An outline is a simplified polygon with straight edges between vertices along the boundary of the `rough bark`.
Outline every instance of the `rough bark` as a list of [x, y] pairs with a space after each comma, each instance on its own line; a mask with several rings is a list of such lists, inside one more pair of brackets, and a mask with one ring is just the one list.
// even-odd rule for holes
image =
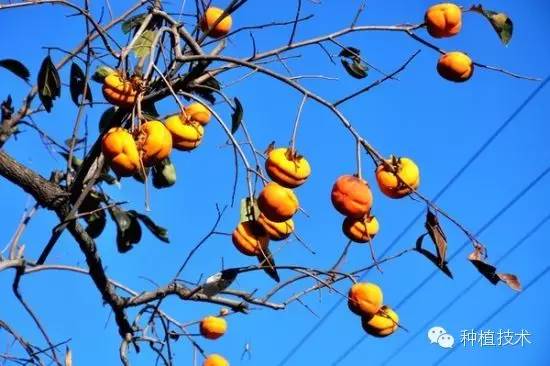
[[[37, 173], [18, 162], [5, 152], [0, 150], [0, 175], [30, 194], [39, 204], [48, 209], [54, 211], [62, 222], [66, 220], [71, 208], [69, 201], [69, 195], [57, 185], [41, 176]], [[114, 288], [107, 278], [94, 241], [76, 220], [72, 220], [66, 228], [76, 241], [85, 257], [93, 281], [100, 292], [105, 303], [109, 305], [114, 312], [120, 335], [126, 339], [133, 331], [124, 311], [124, 301], [116, 292]]]

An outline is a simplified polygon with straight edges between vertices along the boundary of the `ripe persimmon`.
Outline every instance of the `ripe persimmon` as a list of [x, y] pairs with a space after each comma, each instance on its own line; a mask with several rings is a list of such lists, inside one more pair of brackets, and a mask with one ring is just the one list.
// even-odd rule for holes
[[227, 324], [226, 320], [220, 317], [211, 316], [207, 316], [201, 320], [199, 327], [200, 331], [200, 334], [204, 337], [208, 339], [214, 340], [219, 338], [224, 335], [227, 330]]
[[345, 235], [351, 240], [358, 243], [364, 243], [368, 242], [373, 239], [379, 230], [379, 223], [375, 216], [365, 216], [362, 218], [358, 218], [348, 217], [344, 220], [342, 225], [342, 229]]
[[168, 157], [170, 155], [172, 148], [172, 136], [163, 123], [159, 121], [149, 121], [142, 124], [139, 129], [137, 140], [138, 150], [140, 151], [143, 164], [147, 167], [154, 165]]
[[452, 3], [442, 3], [431, 6], [425, 13], [425, 21], [428, 33], [435, 38], [441, 38], [454, 36], [461, 30], [462, 24], [462, 11], [460, 7]]
[[348, 306], [351, 311], [356, 314], [365, 317], [371, 317], [377, 313], [381, 309], [383, 302], [383, 293], [379, 286], [368, 282], [361, 282], [353, 285], [348, 292]]
[[373, 199], [372, 193], [368, 184], [366, 181], [351, 175], [345, 175], [340, 177], [339, 177], [332, 188], [331, 199], [334, 206], [340, 213], [348, 217], [360, 218], [368, 214], [371, 210]]
[[399, 322], [399, 318], [396, 312], [388, 306], [384, 305], [374, 316], [368, 317], [362, 317], [362, 325], [364, 330], [369, 334], [376, 337], [385, 337], [392, 334], [397, 330]]
[[256, 221], [247, 221], [239, 223], [239, 224], [232, 234], [232, 241], [236, 248], [242, 253], [248, 256], [257, 256], [261, 254], [264, 248], [266, 248], [269, 242], [269, 237], [263, 226]]
[[125, 108], [130, 108], [135, 104], [137, 92], [132, 81], [124, 78], [118, 73], [114, 72], [106, 76], [103, 82], [102, 92], [106, 100], [110, 103], [117, 106]]
[[270, 182], [264, 187], [259, 196], [257, 201], [259, 209], [265, 216], [268, 219], [275, 222], [284, 222], [292, 218], [292, 217], [297, 211], [299, 207], [299, 203], [297, 198], [293, 191], [274, 182]]
[[113, 170], [118, 176], [131, 176], [140, 170], [141, 166], [139, 152], [135, 141], [131, 133], [124, 129], [119, 127], [115, 127], [110, 129], [102, 138], [102, 150], [103, 154]]
[[203, 366], [230, 366], [229, 362], [224, 358], [221, 356], [217, 354], [212, 354], [207, 357], [203, 363]]
[[440, 76], [450, 81], [457, 82], [464, 82], [470, 79], [473, 74], [474, 69], [474, 65], [470, 57], [463, 52], [453, 51], [444, 54], [438, 59], [437, 70]]
[[271, 240], [278, 241], [284, 240], [290, 236], [294, 230], [294, 223], [292, 219], [289, 219], [283, 222], [275, 222], [268, 219], [261, 212], [258, 218], [258, 222], [262, 225], [269, 236]]
[[203, 126], [207, 125], [211, 119], [211, 113], [209, 109], [205, 107], [202, 103], [196, 102], [185, 107], [184, 111], [187, 118], [190, 121], [198, 122]]
[[178, 114], [168, 117], [165, 121], [165, 125], [172, 135], [173, 148], [180, 150], [187, 151], [192, 150], [198, 146], [201, 142], [204, 134], [204, 128], [199, 122], [189, 121], [183, 115]]
[[271, 179], [282, 186], [289, 188], [294, 188], [303, 185], [311, 173], [311, 168], [308, 162], [304, 157], [297, 155], [287, 148], [276, 148], [269, 151], [265, 164], [266, 171]]
[[213, 38], [220, 38], [228, 34], [232, 26], [232, 18], [230, 15], [226, 15], [218, 24], [214, 26], [214, 25], [223, 14], [225, 10], [215, 7], [209, 7], [206, 11], [201, 20], [200, 26], [202, 31], [205, 32], [212, 27], [213, 27], [208, 35]]
[[411, 159], [404, 157], [399, 158], [392, 156], [391, 158], [386, 160], [386, 163], [392, 166], [396, 173], [393, 172], [387, 165], [382, 163], [377, 167], [375, 175], [381, 191], [387, 196], [391, 198], [401, 198], [409, 195], [412, 191], [412, 189], [418, 189], [420, 182], [420, 174], [418, 166]]

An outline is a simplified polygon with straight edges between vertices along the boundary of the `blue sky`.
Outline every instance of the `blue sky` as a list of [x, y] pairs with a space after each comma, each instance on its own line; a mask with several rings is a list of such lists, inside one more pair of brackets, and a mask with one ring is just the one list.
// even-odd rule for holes
[[[399, 67], [417, 48], [423, 51], [399, 77], [346, 104], [341, 109], [359, 131], [385, 155], [393, 154], [412, 157], [421, 168], [421, 191], [432, 198], [541, 83], [516, 79], [478, 68], [469, 82], [455, 85], [440, 78], [435, 71], [437, 54], [402, 34], [375, 32], [345, 36], [340, 42], [358, 47], [369, 62], [387, 72]], [[550, 176], [545, 176], [487, 226], [487, 222], [550, 166], [548, 114], [549, 86], [544, 87], [439, 199], [438, 203], [475, 233], [486, 226], [479, 238], [488, 248], [491, 263], [501, 259], [498, 270], [518, 274], [525, 286], [547, 268], [550, 249], [546, 244], [550, 226], [545, 222], [510, 254], [506, 252], [550, 214], [547, 201]], [[450, 262], [454, 281], [438, 273], [404, 302], [403, 298], [427, 278], [435, 267], [415, 252], [383, 265], [384, 273], [370, 272], [367, 278], [383, 287], [385, 302], [398, 307], [402, 325], [407, 328], [385, 339], [365, 338], [339, 365], [381, 364], [405, 343], [410, 343], [388, 364], [432, 364], [447, 352], [429, 342], [425, 334], [433, 326], [443, 326], [458, 342], [461, 330], [475, 328], [516, 294], [501, 283], [496, 287], [482, 279], [452, 305], [447, 304], [481, 276], [467, 260], [469, 245]], [[114, 225], [110, 224], [97, 242], [109, 276], [135, 289], [153, 289], [149, 279], [162, 284], [170, 280], [192, 246], [211, 228], [216, 216], [215, 205], [230, 202], [233, 177], [233, 155], [219, 126], [209, 124], [203, 144], [191, 154], [175, 152], [172, 158], [178, 169], [178, 182], [172, 189], [151, 192], [152, 218], [168, 229], [171, 242], [168, 246], [146, 233], [141, 243], [124, 256], [116, 252]], [[296, 216], [297, 232], [317, 251], [314, 257], [295, 241], [273, 246], [279, 264], [298, 264], [328, 269], [347, 242], [340, 230], [342, 217], [332, 208], [329, 197], [332, 182], [340, 175], [355, 172], [354, 142], [332, 114], [312, 102], [306, 104], [296, 146], [312, 164], [313, 175], [297, 192], [300, 202], [311, 217]], [[52, 338], [58, 342], [70, 338], [76, 365], [115, 364], [118, 359], [118, 333], [90, 279], [75, 274], [50, 272], [26, 276], [20, 290], [39, 314]], [[476, 61], [543, 78], [548, 76], [550, 52], [546, 34], [550, 8], [544, 0], [526, 2], [483, 1], [486, 8], [508, 12], [515, 24], [514, 36], [508, 48], [502, 46], [488, 23], [474, 13], [465, 15], [463, 30], [457, 37], [434, 42], [444, 49], [467, 51]], [[259, 310], [229, 318], [229, 331], [220, 341], [200, 341], [207, 351], [224, 354], [234, 365], [278, 365], [320, 319], [296, 302], [283, 311]], [[458, 343], [456, 350], [443, 361], [442, 365], [483, 364], [487, 363], [545, 365], [550, 337], [550, 299], [543, 293], [550, 281], [546, 274], [480, 328], [484, 330], [529, 330], [531, 343], [523, 347], [463, 347]], [[0, 58], [17, 58], [31, 69], [33, 81], [46, 51], [41, 46], [75, 47], [83, 33], [83, 21], [61, 7], [45, 6], [0, 12]], [[238, 96], [245, 108], [245, 119], [258, 147], [264, 147], [274, 140], [279, 144], [287, 144], [301, 96], [282, 85], [259, 75], [226, 89], [229, 96]], [[341, 305], [288, 360], [285, 365], [331, 365], [364, 335], [358, 318]], [[304, 81], [304, 85], [331, 100], [347, 95], [381, 76], [374, 71], [363, 82], [351, 78], [337, 65], [332, 65], [317, 46], [289, 53], [302, 57], [287, 61], [294, 74], [323, 74], [339, 79]], [[388, 200], [374, 187], [374, 210], [382, 229], [374, 241], [375, 250], [382, 254], [424, 206], [412, 200]], [[360, 1], [326, 1], [319, 5], [304, 1], [304, 13], [316, 16], [298, 28], [297, 40], [347, 27]], [[191, 282], [220, 270], [222, 256], [227, 267], [252, 264], [254, 260], [238, 254], [228, 238], [221, 235], [210, 240], [192, 260], [182, 276]], [[420, 22], [430, 1], [392, 1], [371, 0], [359, 24], [395, 24]], [[64, 167], [64, 161], [54, 153], [48, 153], [34, 132], [27, 130], [4, 147], [9, 153], [47, 177], [52, 169]], [[296, 2], [287, 0], [271, 5], [252, 0], [233, 17], [237, 26], [292, 19]], [[35, 122], [61, 142], [69, 136], [77, 112], [66, 87], [51, 114], [36, 115]], [[8, 242], [29, 199], [22, 191], [1, 179], [1, 248]], [[14, 325], [30, 339], [40, 341], [40, 336], [11, 293], [12, 271], [0, 273], [1, 318]], [[57, 221], [53, 214], [40, 210], [23, 236], [27, 257], [36, 258]], [[185, 323], [217, 312], [219, 307], [167, 299], [165, 310]], [[82, 265], [84, 260], [70, 237], [64, 234], [49, 258], [49, 262]], [[123, 180], [121, 189], [107, 188], [113, 199], [131, 201], [128, 207], [143, 211], [143, 187], [132, 180]], [[9, 93], [18, 104], [28, 91], [26, 85], [4, 70], [0, 70], [1, 99]], [[325, 290], [303, 299], [321, 318], [341, 297]], [[287, 43], [290, 28], [256, 32], [260, 51]], [[274, 284], [261, 273], [240, 276], [235, 286], [240, 289], [266, 291]], [[388, 254], [413, 246], [424, 225], [421, 219], [397, 241]], [[367, 246], [353, 246], [345, 268], [352, 270], [371, 262]], [[244, 33], [231, 39], [226, 55], [250, 55], [250, 37]], [[464, 236], [449, 222], [443, 220], [451, 254], [465, 242]], [[105, 107], [97, 104], [86, 114], [91, 138], [97, 137], [97, 121]], [[219, 229], [230, 233], [239, 219], [239, 207], [229, 208]], [[176, 346], [176, 364], [191, 364], [191, 345], [182, 341]], [[138, 357], [131, 355], [135, 365], [151, 365], [151, 355], [146, 352]], [[251, 343], [252, 361], [239, 361], [245, 342]], [[363, 160], [365, 179], [374, 182], [373, 167], [367, 159]], [[172, 101], [160, 104], [161, 114], [175, 113], [176, 107]], [[244, 74], [240, 71], [226, 74], [219, 79], [226, 84]], [[217, 109], [224, 118], [230, 118], [230, 111], [222, 104]], [[446, 306], [447, 310], [429, 325], [425, 323]], [[239, 198], [247, 194], [242, 179], [238, 187]], [[93, 88], [95, 100], [103, 98], [97, 84]], [[312, 284], [304, 281], [290, 290], [296, 291]], [[115, 12], [131, 2], [122, 0], [115, 5]], [[61, 71], [62, 80], [69, 81], [69, 69]], [[172, 2], [166, 6], [175, 11], [180, 2]], [[271, 65], [276, 72], [286, 72], [280, 65]], [[52, 51], [52, 59], [59, 60], [62, 54]], [[347, 292], [348, 282], [337, 287]], [[283, 301], [292, 291], [275, 300]], [[418, 34], [429, 39], [423, 29]], [[332, 54], [339, 51], [329, 44]]]

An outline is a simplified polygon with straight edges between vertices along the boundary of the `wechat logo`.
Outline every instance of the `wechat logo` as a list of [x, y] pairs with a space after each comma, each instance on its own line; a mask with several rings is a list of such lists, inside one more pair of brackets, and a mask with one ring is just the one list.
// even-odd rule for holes
[[431, 344], [437, 343], [441, 348], [452, 348], [454, 344], [454, 337], [450, 334], [442, 327], [437, 326], [430, 329], [429, 328], [427, 336]]

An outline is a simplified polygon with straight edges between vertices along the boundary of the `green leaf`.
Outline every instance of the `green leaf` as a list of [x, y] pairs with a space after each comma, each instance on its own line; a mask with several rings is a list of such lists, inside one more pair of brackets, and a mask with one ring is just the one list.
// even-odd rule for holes
[[133, 178], [137, 181], [141, 183], [145, 183], [147, 176], [148, 176], [151, 169], [149, 167], [145, 167], [144, 170], [140, 169], [133, 175]]
[[133, 245], [138, 243], [141, 239], [142, 231], [137, 217], [130, 212], [123, 211], [119, 206], [114, 206], [109, 209], [112, 218], [115, 222], [117, 226], [117, 230], [116, 239], [118, 251], [121, 253], [125, 253], [132, 249]]
[[[75, 154], [74, 153], [71, 157], [71, 168], [76, 171], [80, 168], [83, 162], [83, 160], [75, 156]], [[58, 153], [62, 156], [68, 161], [69, 157], [69, 154], [65, 152], [60, 152]], [[76, 142], [75, 145], [76, 147]]]
[[[195, 93], [212, 104], [216, 103], [215, 93], [212, 89], [216, 90], [219, 91], [221, 90], [221, 86], [217, 79], [211, 77], [201, 84], [201, 85], [194, 87], [189, 88]], [[209, 86], [210, 89], [204, 88]]]
[[257, 257], [258, 258], [260, 267], [268, 274], [268, 276], [277, 282], [280, 282], [280, 278], [277, 271], [275, 262], [272, 253], [267, 246]]
[[340, 52], [341, 62], [348, 74], [357, 79], [362, 79], [368, 76], [368, 67], [365, 62], [363, 62], [360, 55], [361, 51], [357, 48], [353, 47], [346, 47]]
[[153, 30], [145, 30], [136, 41], [133, 48], [135, 55], [139, 58], [146, 57], [151, 51], [152, 44], [156, 36], [157, 32]]
[[38, 81], [37, 81], [39, 97], [47, 112], [51, 112], [53, 105], [53, 100], [60, 96], [61, 90], [61, 83], [58, 71], [52, 61], [50, 56], [46, 56], [42, 62], [38, 76]]
[[83, 71], [77, 64], [73, 62], [71, 66], [70, 75], [70, 89], [71, 97], [74, 103], [79, 107], [81, 103], [78, 98], [82, 95], [82, 104], [86, 101], [93, 104], [93, 99], [90, 88], [89, 84], [86, 83], [86, 77]]
[[169, 158], [167, 158], [162, 161], [154, 166], [153, 165], [152, 172], [152, 178], [153, 186], [158, 189], [166, 188], [173, 186], [176, 182], [177, 177], [176, 172], [175, 166], [171, 162]]
[[0, 104], [0, 108], [2, 109], [5, 118], [10, 119], [12, 115], [14, 112], [13, 102], [12, 98], [10, 94], [8, 94], [8, 97]]
[[497, 33], [501, 41], [504, 45], [508, 45], [512, 37], [513, 31], [513, 23], [511, 19], [504, 13], [489, 12], [488, 18], [491, 24]]
[[349, 75], [357, 79], [362, 79], [368, 76], [368, 67], [362, 62], [357, 60], [353, 60], [352, 63], [345, 59], [341, 59], [342, 64]]
[[239, 128], [241, 124], [243, 118], [244, 112], [244, 110], [240, 101], [236, 96], [234, 99], [235, 107], [235, 109], [232, 115], [232, 123], [231, 132], [234, 134]]
[[124, 34], [126, 34], [136, 28], [139, 28], [141, 25], [146, 16], [146, 14], [138, 14], [129, 18], [125, 21], [123, 22], [121, 27]]
[[119, 186], [119, 182], [117, 178], [107, 173], [103, 173], [99, 176], [98, 181], [102, 181], [105, 182], [110, 185], [115, 185]]
[[342, 50], [339, 55], [340, 57], [356, 59], [359, 55], [360, 56], [361, 51], [357, 48], [350, 46], [343, 49]]
[[504, 45], [507, 46], [511, 40], [513, 32], [513, 23], [506, 13], [483, 9], [482, 5], [473, 5], [471, 10], [480, 14], [484, 16], [490, 23]]
[[104, 111], [100, 118], [99, 125], [99, 129], [100, 133], [103, 133], [107, 131], [112, 124], [112, 120], [115, 115], [116, 111], [116, 107], [112, 106], [114, 107], [110, 107]]
[[[79, 214], [91, 213], [84, 216], [84, 220], [87, 224], [86, 231], [93, 239], [97, 238], [103, 231], [106, 225], [106, 214], [104, 210], [102, 210], [102, 203], [105, 199], [104, 195], [95, 191], [91, 191], [83, 201], [78, 210]], [[60, 153], [68, 160], [68, 154]], [[73, 155], [73, 162], [76, 159]]]
[[20, 62], [14, 59], [4, 59], [0, 60], [0, 67], [2, 67], [8, 70], [17, 76], [28, 82], [29, 81], [30, 73], [28, 69]]
[[101, 210], [96, 212], [91, 215], [84, 217], [87, 224], [86, 231], [91, 237], [95, 239], [100, 236], [104, 229], [106, 225], [106, 216], [105, 211]]
[[212, 88], [219, 91], [221, 90], [221, 86], [219, 82], [216, 78], [212, 77], [210, 77], [203, 82], [202, 85]]
[[127, 212], [140, 220], [151, 232], [155, 236], [160, 240], [166, 243], [169, 243], [168, 233], [167, 229], [157, 225], [151, 218], [146, 215], [141, 214], [134, 210], [132, 210]]
[[158, 111], [154, 103], [155, 102], [142, 102], [141, 109], [142, 107], [142, 115], [148, 120], [158, 120], [160, 116]]
[[256, 198], [251, 201], [250, 197], [246, 197], [241, 200], [240, 213], [240, 222], [256, 221], [259, 217], [260, 211], [257, 204]]

